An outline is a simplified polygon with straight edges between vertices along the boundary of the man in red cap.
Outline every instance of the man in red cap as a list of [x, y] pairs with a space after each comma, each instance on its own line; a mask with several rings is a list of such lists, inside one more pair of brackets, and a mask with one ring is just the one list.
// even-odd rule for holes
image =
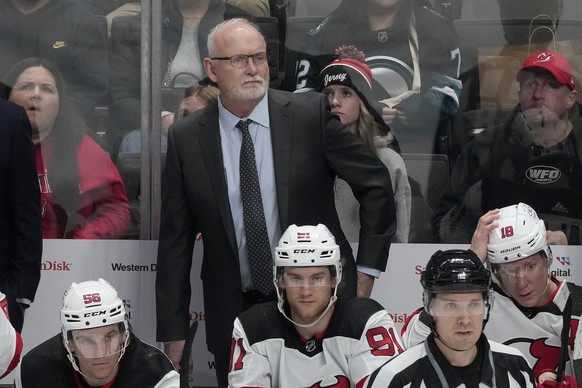
[[528, 202], [548, 224], [548, 230], [560, 231], [551, 235], [549, 243], [570, 244], [580, 244], [582, 237], [582, 205], [579, 200], [582, 193], [582, 165], [581, 161], [582, 143], [582, 124], [580, 107], [577, 101], [576, 84], [571, 66], [562, 55], [547, 50], [528, 55], [516, 76], [519, 86], [518, 95], [519, 103], [499, 126], [486, 129], [467, 145], [455, 165], [447, 190], [443, 196], [433, 217], [433, 225], [439, 241], [451, 243], [469, 243], [480, 216], [489, 210], [520, 202]]

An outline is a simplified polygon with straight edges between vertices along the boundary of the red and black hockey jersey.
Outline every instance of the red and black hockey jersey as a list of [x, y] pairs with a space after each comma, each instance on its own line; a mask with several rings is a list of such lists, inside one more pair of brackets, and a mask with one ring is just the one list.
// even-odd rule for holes
[[395, 355], [403, 351], [398, 334], [392, 320], [380, 304], [370, 298], [348, 298], [337, 301], [326, 332], [309, 339], [301, 339], [293, 324], [286, 320], [278, 310], [275, 302], [257, 305], [241, 314], [236, 320], [234, 326], [229, 379], [229, 385], [237, 387], [344, 387], [361, 386], [372, 372]]

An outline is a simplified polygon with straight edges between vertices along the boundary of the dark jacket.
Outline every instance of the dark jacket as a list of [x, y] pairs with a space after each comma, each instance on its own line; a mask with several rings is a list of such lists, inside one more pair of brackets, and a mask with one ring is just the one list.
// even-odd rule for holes
[[23, 318], [22, 311], [15, 299], [22, 298], [33, 302], [40, 278], [40, 268], [42, 248], [40, 193], [36, 170], [36, 164], [33, 144], [30, 138], [31, 132], [30, 123], [24, 110], [19, 106], [0, 98], [0, 291], [6, 295], [8, 301], [10, 317], [14, 327], [19, 331], [22, 329]]
[[[194, 113], [179, 121], [170, 129], [162, 192], [162, 212], [156, 276], [157, 336], [160, 341], [184, 339], [188, 328], [188, 305], [190, 298], [190, 271], [196, 235], [202, 233], [204, 245], [201, 274], [206, 315], [206, 337], [209, 351], [229, 354], [234, 319], [243, 310], [242, 291], [236, 232], [229, 202], [221, 145], [217, 102], [202, 110]], [[335, 206], [333, 187], [336, 175], [347, 181], [360, 203], [361, 228], [357, 260], [359, 265], [384, 271], [386, 267], [390, 242], [396, 229], [396, 221], [390, 176], [382, 162], [356, 137], [343, 127], [337, 117], [331, 115], [326, 97], [316, 93], [296, 94], [269, 89], [268, 102], [276, 191], [280, 230], [285, 230], [290, 224], [303, 225], [325, 224], [335, 237], [345, 259], [340, 293], [344, 287], [348, 295], [356, 295], [356, 265], [349, 245], [341, 229]]]
[[573, 126], [572, 131], [566, 139], [546, 152], [525, 141], [518, 131], [518, 122], [514, 120], [521, 110], [518, 105], [507, 117], [501, 125], [486, 129], [468, 144], [456, 163], [446, 191], [439, 204], [432, 221], [439, 240], [448, 243], [469, 243], [480, 216], [490, 210], [521, 202], [525, 202], [534, 208], [549, 230], [563, 230], [566, 234], [569, 245], [580, 245], [582, 237], [582, 204], [580, 200], [582, 193], [582, 119], [580, 106], [576, 103], [569, 113]]
[[82, 115], [90, 126], [94, 106], [106, 104], [108, 87], [108, 66], [106, 21], [89, 13], [77, 4], [76, 0], [52, 0], [42, 8], [27, 15], [22, 13], [12, 5], [11, 0], [0, 0], [0, 74], [4, 75], [16, 62], [29, 57], [40, 57], [48, 60], [56, 65], [67, 82], [68, 88]]

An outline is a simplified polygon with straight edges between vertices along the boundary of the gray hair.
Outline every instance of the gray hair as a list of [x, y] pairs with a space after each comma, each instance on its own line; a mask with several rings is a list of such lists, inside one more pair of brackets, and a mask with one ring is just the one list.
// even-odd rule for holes
[[238, 23], [242, 23], [254, 29], [264, 38], [264, 36], [261, 31], [258, 25], [246, 19], [242, 18], [232, 18], [224, 21], [215, 26], [210, 32], [207, 38], [207, 45], [209, 56], [212, 57], [216, 55], [216, 36], [220, 33], [225, 29], [233, 25]]

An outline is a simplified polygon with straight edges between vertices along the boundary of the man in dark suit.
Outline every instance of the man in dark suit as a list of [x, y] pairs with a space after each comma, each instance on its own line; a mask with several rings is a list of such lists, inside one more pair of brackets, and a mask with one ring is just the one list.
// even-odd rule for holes
[[16, 330], [21, 332], [23, 323], [24, 310], [33, 301], [40, 278], [40, 266], [42, 251], [42, 239], [40, 201], [40, 194], [36, 166], [34, 149], [31, 139], [31, 125], [23, 108], [0, 97], [0, 291], [5, 294], [8, 302], [10, 319]]
[[[343, 295], [369, 296], [375, 279], [386, 266], [391, 238], [396, 228], [393, 197], [389, 174], [384, 166], [359, 139], [342, 126], [338, 118], [330, 114], [326, 96], [314, 93], [300, 95], [268, 89], [269, 74], [265, 40], [254, 25], [243, 19], [233, 19], [219, 24], [208, 36], [209, 58], [204, 59], [208, 76], [220, 87], [220, 100], [176, 123], [169, 133], [167, 158], [163, 187], [162, 214], [156, 284], [158, 341], [167, 341], [165, 351], [176, 365], [181, 356], [187, 331], [190, 296], [190, 272], [194, 242], [198, 231], [203, 235], [204, 253], [201, 272], [206, 316], [207, 347], [214, 354], [218, 385], [225, 386], [227, 382], [231, 337], [234, 319], [242, 311], [257, 303], [275, 299], [275, 293], [258, 292], [251, 269], [248, 233], [255, 233], [244, 226], [242, 188], [243, 171], [239, 171], [239, 158], [244, 137], [238, 127], [242, 118], [252, 120], [248, 127], [254, 145], [270, 253], [289, 224], [326, 224], [336, 238], [345, 262]], [[361, 228], [357, 267], [350, 248], [340, 227], [334, 204], [333, 184], [336, 174], [349, 183], [360, 203]], [[272, 279], [271, 253], [266, 268]]]

